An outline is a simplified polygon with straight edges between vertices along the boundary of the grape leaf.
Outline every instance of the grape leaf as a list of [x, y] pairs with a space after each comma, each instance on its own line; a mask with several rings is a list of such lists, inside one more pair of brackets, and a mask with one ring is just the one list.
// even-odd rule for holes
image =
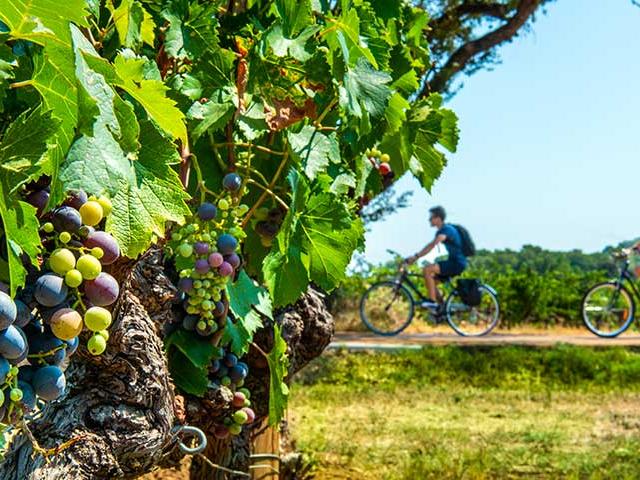
[[391, 81], [391, 77], [388, 73], [375, 70], [366, 60], [360, 59], [355, 67], [350, 69], [345, 73], [343, 86], [340, 87], [340, 105], [350, 113], [360, 118], [367, 114], [376, 117], [383, 115], [387, 107], [391, 94], [391, 90], [387, 84]]
[[193, 121], [194, 126], [189, 130], [192, 137], [196, 142], [206, 131], [215, 131], [223, 128], [231, 118], [236, 109], [234, 102], [234, 97], [231, 92], [226, 89], [219, 89], [204, 103], [196, 100], [187, 113], [187, 118]]
[[344, 9], [340, 17], [329, 19], [327, 27], [321, 34], [325, 37], [330, 48], [334, 51], [341, 51], [345, 61], [348, 65], [355, 65], [365, 59], [372, 65], [377, 68], [378, 66], [377, 61], [367, 46], [361, 41], [360, 30], [360, 21], [356, 9]]
[[270, 372], [269, 393], [269, 424], [272, 426], [278, 425], [283, 418], [288, 399], [289, 389], [284, 380], [288, 372], [289, 361], [287, 355], [287, 344], [282, 337], [280, 326], [276, 324], [274, 326], [274, 346], [267, 356], [267, 360]]
[[[153, 22], [149, 15], [143, 8], [140, 3], [130, 0], [122, 0], [118, 7], [114, 8], [112, 1], [107, 1], [106, 5], [113, 17], [120, 44], [129, 48], [137, 48], [143, 41], [142, 27], [145, 20]], [[149, 27], [153, 33], [153, 25], [146, 24], [146, 28], [148, 33]], [[150, 45], [153, 46], [152, 36]], [[147, 40], [150, 39], [147, 34]]]
[[285, 253], [278, 251], [273, 251], [267, 255], [263, 263], [263, 273], [266, 285], [273, 299], [275, 306], [285, 306], [295, 303], [306, 290], [309, 282], [308, 266], [305, 265], [302, 259], [300, 249], [295, 246], [290, 246]]
[[291, 38], [304, 28], [311, 24], [313, 19], [311, 15], [311, 4], [309, 0], [275, 0], [276, 8], [282, 22], [282, 29], [284, 34], [287, 38]]
[[11, 50], [8, 46], [0, 44], [0, 113], [3, 113], [4, 109], [4, 100], [7, 95], [7, 89], [9, 84], [9, 80], [13, 77], [13, 69], [17, 64]]
[[211, 341], [192, 331], [188, 331], [181, 328], [172, 333], [164, 339], [165, 350], [169, 351], [173, 347], [177, 349], [197, 367], [202, 368], [208, 367], [210, 363], [217, 355], [217, 348], [211, 342]]
[[168, 359], [169, 369], [175, 385], [187, 393], [201, 397], [206, 393], [209, 384], [208, 375], [208, 367], [198, 367], [191, 362], [188, 357], [183, 354], [179, 349], [171, 349], [168, 354]]
[[272, 49], [274, 54], [278, 57], [284, 57], [288, 55], [301, 62], [305, 62], [312, 57], [312, 53], [305, 48], [307, 42], [319, 29], [319, 27], [309, 27], [304, 30], [295, 38], [285, 38], [281, 25], [275, 25], [269, 32], [266, 37], [267, 42]]
[[216, 7], [213, 3], [205, 4], [193, 2], [189, 3], [176, 1], [171, 3], [162, 13], [163, 18], [170, 23], [166, 31], [164, 44], [167, 54], [173, 58], [197, 60], [210, 51], [216, 50], [219, 44], [218, 33], [218, 23], [216, 15]]
[[59, 167], [73, 139], [78, 118], [78, 92], [76, 86], [74, 59], [72, 51], [70, 27], [72, 23], [86, 27], [86, 2], [82, 0], [66, 0], [62, 2], [55, 0], [0, 0], [0, 19], [9, 27], [12, 37], [31, 41], [45, 47], [43, 52], [34, 56], [34, 74], [30, 82], [41, 94], [45, 108], [52, 111], [53, 115], [60, 120], [55, 146], [51, 153], [51, 162], [46, 173], [52, 175], [51, 192], [51, 203], [55, 204], [62, 199], [62, 189], [57, 177]]
[[318, 173], [325, 170], [329, 163], [339, 163], [341, 159], [340, 156], [339, 146], [334, 132], [328, 135], [316, 130], [313, 126], [305, 125], [299, 133], [288, 132], [288, 137], [293, 157], [303, 165], [304, 171], [309, 179], [314, 179]]

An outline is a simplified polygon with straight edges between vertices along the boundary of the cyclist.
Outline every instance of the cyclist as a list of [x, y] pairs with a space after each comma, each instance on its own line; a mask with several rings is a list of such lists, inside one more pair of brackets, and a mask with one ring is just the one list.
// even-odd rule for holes
[[637, 278], [640, 278], [640, 240], [636, 244], [629, 248], [629, 254], [635, 253], [635, 255], [631, 255], [631, 259], [632, 267]]
[[413, 264], [421, 257], [427, 254], [435, 248], [438, 244], [444, 243], [449, 256], [446, 260], [426, 265], [423, 270], [425, 282], [429, 295], [429, 303], [425, 302], [424, 307], [437, 307], [442, 301], [441, 295], [436, 286], [436, 282], [445, 278], [459, 275], [467, 268], [467, 258], [463, 255], [462, 242], [459, 232], [453, 225], [445, 223], [446, 215], [444, 208], [440, 206], [436, 206], [429, 210], [430, 214], [429, 220], [432, 227], [437, 228], [435, 238], [416, 254], [404, 260], [408, 264]]

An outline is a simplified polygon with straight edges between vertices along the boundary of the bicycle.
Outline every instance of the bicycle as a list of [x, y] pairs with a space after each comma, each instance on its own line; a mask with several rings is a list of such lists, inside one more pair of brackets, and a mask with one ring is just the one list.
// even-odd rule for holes
[[482, 336], [492, 331], [498, 323], [500, 310], [497, 292], [489, 285], [480, 282], [478, 289], [480, 294], [477, 305], [468, 305], [463, 301], [458, 286], [453, 286], [450, 277], [442, 277], [441, 280], [450, 291], [444, 303], [436, 306], [427, 299], [409, 277], [422, 277], [421, 275], [408, 272], [405, 264], [401, 262], [395, 279], [376, 282], [364, 292], [360, 304], [360, 317], [367, 328], [378, 335], [387, 336], [396, 335], [408, 327], [412, 321], [417, 308], [423, 309], [429, 312], [429, 317], [436, 325], [446, 321], [455, 332], [462, 336]]
[[611, 338], [615, 337], [627, 330], [633, 321], [636, 307], [634, 296], [640, 299], [640, 292], [635, 283], [633, 274], [629, 271], [631, 249], [623, 249], [612, 254], [614, 261], [621, 262], [620, 272], [617, 278], [596, 284], [584, 294], [581, 306], [582, 319], [585, 325], [591, 332], [600, 337]]

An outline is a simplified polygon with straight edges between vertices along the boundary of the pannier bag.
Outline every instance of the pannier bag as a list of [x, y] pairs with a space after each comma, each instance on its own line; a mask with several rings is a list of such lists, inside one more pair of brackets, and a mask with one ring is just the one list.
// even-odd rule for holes
[[457, 289], [463, 302], [468, 306], [474, 307], [480, 305], [481, 301], [481, 292], [480, 288], [481, 284], [478, 279], [457, 279]]

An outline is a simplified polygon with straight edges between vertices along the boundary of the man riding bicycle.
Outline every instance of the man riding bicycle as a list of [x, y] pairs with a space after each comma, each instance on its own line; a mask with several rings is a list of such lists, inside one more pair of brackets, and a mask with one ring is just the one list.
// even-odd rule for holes
[[444, 208], [440, 206], [429, 209], [430, 215], [429, 219], [431, 226], [437, 228], [437, 231], [434, 239], [416, 254], [404, 260], [408, 264], [413, 264], [420, 258], [433, 250], [438, 244], [443, 243], [448, 253], [448, 257], [446, 260], [426, 265], [423, 270], [425, 283], [429, 293], [429, 301], [432, 305], [422, 305], [425, 306], [437, 306], [443, 301], [440, 293], [436, 287], [436, 282], [442, 279], [459, 275], [466, 269], [468, 261], [463, 252], [461, 236], [456, 227], [450, 224], [445, 223], [446, 215]]

